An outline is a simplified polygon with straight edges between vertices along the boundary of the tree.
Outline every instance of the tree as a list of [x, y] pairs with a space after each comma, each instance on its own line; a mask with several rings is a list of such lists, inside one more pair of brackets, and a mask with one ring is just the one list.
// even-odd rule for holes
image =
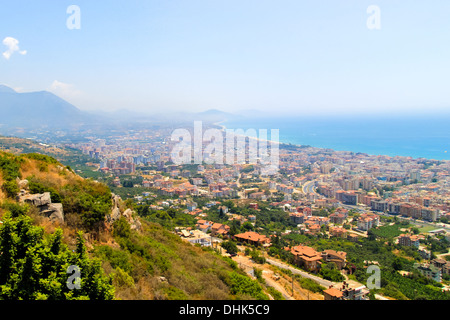
[[219, 219], [223, 220], [224, 219], [226, 218], [226, 215], [224, 211], [222, 205], [219, 209]]
[[3, 191], [6, 193], [7, 197], [11, 198], [15, 198], [15, 197], [18, 193], [20, 191], [16, 181], [12, 180], [8, 180], [4, 182], [2, 186]]
[[329, 263], [325, 265], [320, 269], [319, 274], [325, 279], [330, 280], [336, 282], [340, 282], [344, 280], [345, 280], [344, 276], [341, 274], [334, 263]]
[[230, 286], [230, 290], [233, 295], [247, 295], [254, 298], [258, 300], [266, 300], [269, 298], [263, 293], [262, 288], [257, 281], [251, 279], [244, 275], [239, 274], [235, 272], [230, 272], [228, 281]]
[[232, 236], [233, 236], [239, 233], [239, 230], [240, 226], [238, 221], [237, 220], [233, 220], [231, 225], [230, 228], [229, 234]]
[[247, 231], [252, 231], [254, 230], [254, 226], [248, 221], [246, 221], [246, 223], [245, 221], [241, 227], [244, 231], [244, 232]]
[[232, 241], [225, 241], [220, 245], [230, 254], [234, 254], [238, 252], [238, 249], [236, 243]]
[[128, 238], [131, 234], [131, 230], [130, 226], [125, 217], [122, 216], [121, 218], [114, 222], [113, 227], [113, 235], [116, 236]]
[[[30, 217], [23, 215], [14, 218], [7, 212], [3, 218], [3, 223], [0, 227], [0, 299], [11, 300], [26, 300], [49, 299], [55, 300], [76, 299], [93, 299], [106, 300], [114, 298], [114, 289], [110, 282], [110, 278], [104, 275], [99, 261], [90, 259], [87, 253], [82, 232], [78, 233], [75, 253], [71, 251], [62, 243], [62, 230], [58, 229], [46, 240], [44, 236], [44, 229], [33, 225]], [[81, 272], [78, 276], [81, 280], [81, 285], [79, 289], [71, 289], [68, 285], [71, 276], [68, 272], [70, 266], [77, 266]]]

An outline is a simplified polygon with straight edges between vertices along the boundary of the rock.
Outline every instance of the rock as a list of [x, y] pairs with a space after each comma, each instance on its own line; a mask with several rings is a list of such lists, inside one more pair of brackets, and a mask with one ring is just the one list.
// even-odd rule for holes
[[26, 189], [28, 187], [29, 181], [27, 179], [21, 180], [18, 178], [17, 177], [16, 181], [18, 185], [19, 189]]
[[42, 194], [26, 194], [22, 196], [19, 196], [19, 202], [23, 202], [28, 203], [37, 207], [39, 207], [47, 205], [51, 203], [51, 201], [50, 192], [45, 192]]
[[18, 197], [18, 201], [22, 203], [27, 203], [34, 206], [38, 208], [39, 212], [44, 215], [52, 221], [56, 221], [60, 223], [64, 223], [64, 216], [63, 207], [61, 203], [51, 203], [51, 197], [50, 192], [45, 192], [42, 194], [28, 194], [26, 190], [22, 189]]
[[130, 209], [126, 209], [123, 213], [120, 209], [122, 202], [122, 198], [118, 195], [112, 194], [112, 207], [111, 212], [106, 218], [106, 220], [107, 224], [112, 225], [115, 221], [119, 220], [122, 215], [127, 221], [130, 225], [131, 230], [141, 230], [142, 225], [141, 224], [139, 220], [140, 219], [134, 219], [133, 216], [134, 212]]
[[55, 221], [60, 223], [64, 223], [64, 218], [63, 207], [61, 203], [51, 203], [42, 208], [41, 213], [42, 214], [43, 214], [49, 218], [50, 220]]
[[142, 226], [140, 221], [137, 219], [135, 220], [134, 220], [132, 225], [129, 227], [133, 230], [141, 230]]
[[116, 195], [112, 193], [112, 198], [113, 208], [117, 207], [118, 208], [121, 201], [121, 197], [118, 195]]
[[120, 209], [116, 207], [114, 208], [113, 208], [109, 217], [108, 216], [109, 222], [113, 223], [119, 219], [120, 217]]
[[131, 209], [127, 209], [123, 212], [123, 216], [128, 219], [132, 218], [132, 211]]

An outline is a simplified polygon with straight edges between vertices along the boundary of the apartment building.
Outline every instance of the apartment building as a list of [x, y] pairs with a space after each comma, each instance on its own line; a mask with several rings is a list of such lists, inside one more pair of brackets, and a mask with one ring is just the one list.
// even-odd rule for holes
[[401, 234], [398, 238], [398, 243], [403, 246], [415, 247], [418, 248], [419, 246], [419, 239], [417, 235], [403, 234]]
[[367, 214], [361, 214], [361, 215], [357, 220], [357, 228], [363, 231], [366, 231], [370, 229], [379, 225], [379, 218], [378, 216], [374, 214], [369, 213]]

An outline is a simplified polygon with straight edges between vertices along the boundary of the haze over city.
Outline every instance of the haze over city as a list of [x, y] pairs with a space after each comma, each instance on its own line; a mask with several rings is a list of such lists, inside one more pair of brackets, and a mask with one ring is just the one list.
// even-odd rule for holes
[[[448, 41], [450, 5], [448, 1], [419, 2], [365, 1], [308, 2], [304, 1], [148, 1], [115, 2], [69, 1], [3, 2], [0, 14], [0, 82], [20, 92], [48, 90], [54, 93], [83, 110], [124, 110], [149, 113], [172, 110], [202, 111], [214, 108], [229, 112], [252, 110], [265, 113], [290, 114], [342, 114], [377, 113], [386, 115], [408, 113], [448, 113], [449, 102], [447, 79], [450, 69], [450, 45]], [[73, 3], [80, 9], [79, 28], [70, 29], [66, 26], [72, 13], [66, 10]], [[368, 22], [374, 13], [367, 10], [373, 4], [379, 11], [379, 28], [369, 29]]]
[[[273, 318], [317, 309], [317, 304], [292, 304], [296, 301], [320, 301], [322, 311], [333, 299], [332, 314], [361, 315], [349, 301], [356, 301], [367, 312], [366, 301], [408, 300], [413, 305], [398, 309], [414, 312], [414, 300], [450, 300], [450, 101], [447, 78], [450, 73], [449, 1], [335, 0], [320, 1], [292, 0], [152, 0], [112, 1], [20, 0], [0, 5], [0, 305], [6, 315], [5, 300], [141, 300], [146, 311], [162, 311], [168, 319], [196, 315], [210, 318], [255, 315]], [[49, 306], [36, 303], [30, 308], [11, 307], [12, 315], [27, 309], [38, 315], [48, 313]], [[426, 309], [443, 312], [448, 304]], [[117, 316], [112, 303], [105, 309]], [[100, 305], [103, 318], [111, 318]]]

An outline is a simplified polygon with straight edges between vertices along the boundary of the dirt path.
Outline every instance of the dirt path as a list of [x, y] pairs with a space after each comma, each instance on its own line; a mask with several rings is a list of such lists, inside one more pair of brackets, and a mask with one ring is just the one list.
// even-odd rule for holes
[[[262, 271], [262, 276], [265, 281], [267, 286], [271, 286], [281, 293], [286, 300], [323, 300], [323, 295], [311, 292], [303, 288], [296, 282], [292, 283], [292, 278], [287, 275], [283, 274], [277, 274], [273, 266], [267, 263], [262, 265], [254, 263], [250, 258], [241, 253], [231, 259], [237, 262], [239, 267], [246, 271], [248, 273], [252, 273], [253, 268], [257, 267], [256, 268]], [[292, 294], [292, 287], [294, 287], [294, 294]]]

